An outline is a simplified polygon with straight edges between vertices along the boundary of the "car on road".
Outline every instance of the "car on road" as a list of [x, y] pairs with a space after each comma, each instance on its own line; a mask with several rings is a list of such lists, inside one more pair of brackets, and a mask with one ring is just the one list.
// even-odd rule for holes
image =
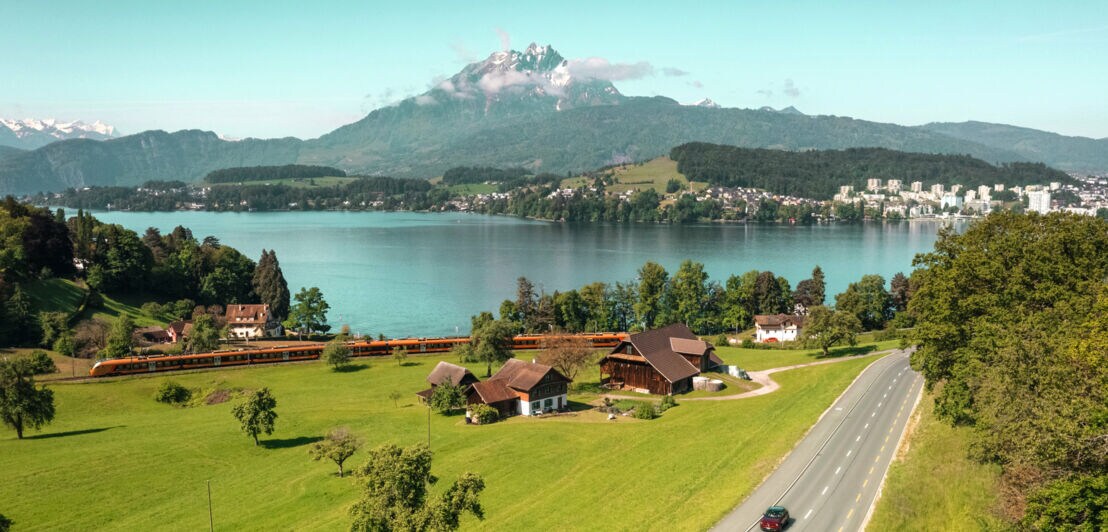
[[789, 512], [784, 506], [770, 506], [764, 513], [760, 521], [760, 530], [768, 532], [774, 532], [782, 530], [789, 524]]

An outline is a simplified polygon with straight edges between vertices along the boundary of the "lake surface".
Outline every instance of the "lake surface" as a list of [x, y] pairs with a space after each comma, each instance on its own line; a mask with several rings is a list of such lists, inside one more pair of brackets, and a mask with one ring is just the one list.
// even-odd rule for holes
[[355, 333], [384, 334], [391, 337], [469, 334], [469, 317], [485, 309], [496, 313], [502, 300], [515, 298], [516, 279], [524, 275], [545, 292], [569, 290], [594, 281], [631, 281], [642, 264], [652, 259], [673, 273], [685, 258], [703, 263], [711, 279], [724, 283], [729, 275], [759, 269], [787, 277], [794, 288], [818, 264], [825, 271], [829, 301], [864, 274], [877, 273], [888, 279], [899, 270], [909, 274], [914, 254], [931, 250], [937, 237], [938, 223], [917, 222], [798, 226], [767, 224], [692, 225], [616, 224], [574, 225], [457, 213], [320, 212], [222, 213], [189, 211], [150, 213], [122, 212], [95, 212], [100, 221], [120, 224], [141, 234], [150, 226], [167, 233], [179, 224], [190, 228], [198, 239], [211, 235], [257, 260], [263, 248], [274, 249], [293, 295], [302, 287], [318, 286], [331, 307], [328, 317], [331, 325], [349, 324]]

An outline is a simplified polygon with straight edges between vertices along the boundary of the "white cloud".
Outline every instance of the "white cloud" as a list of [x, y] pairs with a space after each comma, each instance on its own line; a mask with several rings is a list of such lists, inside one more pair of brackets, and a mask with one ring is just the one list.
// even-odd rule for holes
[[688, 72], [677, 68], [671, 67], [662, 67], [662, 73], [666, 76], [673, 77], [677, 77], [684, 76], [689, 74]]
[[415, 97], [415, 103], [422, 106], [427, 105], [432, 105], [438, 103], [432, 96], [425, 94]]
[[783, 91], [786, 95], [790, 97], [795, 98], [799, 97], [801, 93], [799, 88], [795, 86], [794, 81], [790, 78], [785, 80], [784, 85]]
[[654, 75], [654, 68], [650, 63], [643, 61], [635, 63], [611, 63], [607, 59], [596, 57], [591, 57], [584, 59], [572, 59], [568, 61], [567, 67], [572, 75], [579, 78], [604, 80], [613, 81], [639, 79]]
[[495, 29], [499, 37], [502, 51], [507, 51], [511, 50], [511, 38], [509, 34], [503, 29], [499, 27]]

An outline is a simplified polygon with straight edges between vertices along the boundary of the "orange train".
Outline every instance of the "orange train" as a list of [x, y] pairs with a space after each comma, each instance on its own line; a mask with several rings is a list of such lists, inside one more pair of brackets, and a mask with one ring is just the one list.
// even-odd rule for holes
[[[93, 377], [149, 373], [187, 369], [264, 364], [319, 359], [325, 344], [296, 345], [251, 349], [231, 350], [197, 354], [158, 356], [142, 356], [106, 360], [98, 362], [90, 369], [89, 375]], [[406, 350], [411, 354], [448, 352], [458, 345], [469, 343], [469, 337], [451, 337], [447, 338], [415, 338], [348, 342], [348, 346], [355, 357], [389, 355], [396, 346]], [[613, 348], [628, 336], [622, 333], [592, 333], [577, 335], [589, 340], [594, 348]], [[540, 349], [544, 335], [520, 335], [513, 338], [513, 350]]]

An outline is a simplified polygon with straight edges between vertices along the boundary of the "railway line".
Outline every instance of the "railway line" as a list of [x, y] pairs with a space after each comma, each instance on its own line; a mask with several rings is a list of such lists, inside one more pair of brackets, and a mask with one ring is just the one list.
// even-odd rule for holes
[[[307, 361], [320, 359], [325, 343], [218, 351], [205, 353], [157, 356], [138, 356], [99, 361], [89, 371], [89, 377], [102, 377], [154, 373], [207, 368], [218, 368]], [[395, 348], [404, 349], [410, 354], [439, 353], [452, 351], [457, 346], [470, 343], [469, 337], [449, 337], [445, 338], [413, 338], [382, 340], [362, 340], [347, 342], [353, 357], [389, 356]], [[592, 333], [575, 336], [587, 339], [594, 348], [614, 347], [628, 335], [624, 333]], [[546, 335], [518, 335], [513, 338], [513, 350], [541, 349]]]

